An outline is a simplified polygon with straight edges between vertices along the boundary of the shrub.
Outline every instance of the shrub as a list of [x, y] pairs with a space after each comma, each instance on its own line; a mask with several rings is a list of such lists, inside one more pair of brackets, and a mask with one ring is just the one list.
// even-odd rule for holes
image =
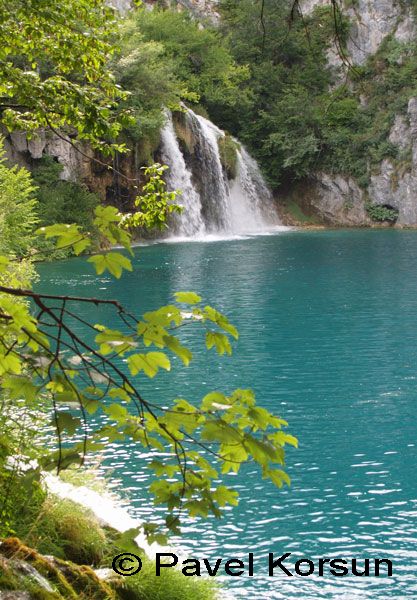
[[394, 223], [397, 221], [399, 212], [395, 208], [385, 205], [380, 205], [367, 203], [365, 207], [368, 214], [373, 221], [382, 222], [389, 222]]

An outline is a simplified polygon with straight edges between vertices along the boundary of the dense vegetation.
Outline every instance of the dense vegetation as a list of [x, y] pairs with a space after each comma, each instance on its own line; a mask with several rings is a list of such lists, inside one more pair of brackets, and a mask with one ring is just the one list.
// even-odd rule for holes
[[[220, 7], [222, 20], [218, 28], [206, 23], [203, 29], [187, 14], [165, 9], [150, 11], [140, 10], [126, 22], [121, 46], [122, 52], [117, 71], [124, 87], [134, 93], [127, 103], [141, 109], [137, 113], [138, 135], [144, 134], [149, 126], [158, 128], [162, 120], [161, 105], [175, 107], [181, 99], [209, 115], [213, 121], [242, 140], [258, 160], [274, 189], [302, 179], [318, 170], [354, 176], [365, 189], [373, 171], [386, 156], [406, 167], [411, 157], [402, 154], [387, 139], [396, 114], [405, 112], [408, 100], [417, 90], [416, 43], [400, 43], [389, 35], [377, 53], [362, 67], [344, 65], [334, 46], [334, 17], [330, 5], [318, 8], [310, 15], [290, 14], [291, 2], [266, 0], [261, 23], [259, 3], [253, 0], [221, 0]], [[350, 28], [349, 19], [338, 15], [338, 43], [342, 58]], [[336, 53], [336, 66], [329, 66], [328, 53]], [[145, 85], [160, 80], [156, 93]], [[135, 89], [148, 90], [147, 99], [136, 94]], [[152, 48], [153, 59], [145, 58]]]

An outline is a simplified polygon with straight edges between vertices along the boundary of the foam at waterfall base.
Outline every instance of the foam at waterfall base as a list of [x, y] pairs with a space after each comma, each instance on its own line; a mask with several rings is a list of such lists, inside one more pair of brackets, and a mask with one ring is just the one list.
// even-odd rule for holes
[[209, 233], [201, 235], [191, 236], [170, 236], [163, 240], [158, 240], [153, 243], [208, 243], [239, 240], [245, 240], [256, 237], [271, 236], [289, 232], [296, 230], [296, 228], [282, 225], [278, 225], [266, 230], [240, 232], [242, 233]]
[[231, 241], [247, 240], [253, 238], [279, 235], [282, 234], [297, 231], [297, 227], [291, 226], [277, 225], [271, 227], [267, 230], [247, 232], [237, 233], [209, 233], [191, 236], [177, 235], [172, 234], [167, 237], [153, 240], [138, 240], [131, 245], [134, 247], [145, 247], [160, 244], [200, 243], [211, 243]]

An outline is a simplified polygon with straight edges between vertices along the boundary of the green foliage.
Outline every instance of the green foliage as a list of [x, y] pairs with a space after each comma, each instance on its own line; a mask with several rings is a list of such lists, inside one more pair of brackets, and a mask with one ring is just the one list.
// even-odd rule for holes
[[[151, 40], [146, 40], [141, 31], [141, 20], [137, 14], [126, 19], [120, 29], [120, 51], [113, 63], [112, 67], [119, 83], [130, 94], [125, 103], [133, 113], [136, 120], [126, 128], [129, 136], [143, 145], [143, 141], [147, 139], [153, 139], [163, 125], [164, 120], [163, 107], [177, 105], [181, 97], [181, 87], [175, 75], [175, 67], [172, 61], [165, 56], [165, 49], [161, 43]], [[140, 11], [141, 17], [144, 12]]]
[[285, 16], [289, 17], [291, 4], [285, 0], [278, 1], [266, 0], [264, 8], [264, 18], [265, 36], [260, 20], [260, 5], [254, 0], [222, 0], [220, 7], [223, 19], [222, 32], [229, 40], [231, 51], [237, 63], [249, 66], [250, 78], [243, 85], [244, 91], [239, 100], [239, 110], [217, 110], [212, 108], [210, 113], [218, 123], [244, 141], [260, 163], [273, 186], [277, 187], [287, 181], [300, 178], [310, 171], [320, 152], [321, 143], [318, 131], [319, 116], [321, 108], [320, 99], [331, 81], [331, 74], [326, 63], [326, 50], [332, 40], [331, 29], [332, 18], [330, 10], [322, 9], [303, 19], [294, 14], [291, 29]]
[[99, 198], [94, 194], [89, 192], [86, 187], [80, 184], [62, 180], [60, 176], [63, 167], [50, 157], [44, 157], [41, 164], [36, 167], [33, 173], [33, 179], [38, 188], [37, 193], [39, 218], [42, 225], [51, 225], [57, 223], [74, 223], [83, 227], [85, 231], [90, 231], [93, 227], [93, 210], [99, 203]]
[[130, 215], [124, 215], [123, 220], [123, 225], [127, 227], [151, 229], [155, 228], [162, 229], [166, 227], [168, 215], [175, 212], [181, 212], [182, 207], [175, 203], [176, 198], [181, 192], [177, 191], [169, 192], [166, 189], [166, 183], [162, 176], [168, 167], [156, 163], [148, 167], [143, 168], [147, 183], [143, 186], [141, 194], [136, 198], [135, 202], [136, 212]]
[[388, 37], [382, 44], [376, 55], [370, 58], [366, 65], [352, 72], [353, 85], [349, 91], [343, 86], [323, 98], [329, 108], [323, 113], [322, 124], [323, 150], [318, 167], [331, 172], [340, 172], [354, 176], [362, 187], [367, 187], [371, 173], [385, 157], [395, 161], [400, 158], [398, 148], [389, 142], [389, 134], [396, 115], [405, 113], [409, 100], [417, 91], [416, 44], [403, 44]]
[[27, 170], [15, 166], [10, 168], [5, 164], [3, 143], [0, 139], [0, 252], [10, 254], [18, 257], [27, 256], [33, 246], [35, 226], [38, 222], [37, 203], [34, 195], [36, 188]]
[[380, 205], [367, 203], [365, 207], [368, 214], [373, 221], [382, 222], [388, 222], [395, 223], [398, 218], [398, 210], [384, 205]]
[[[241, 84], [248, 76], [246, 65], [236, 66], [225, 42], [217, 30], [208, 26], [202, 27], [186, 12], [178, 12], [171, 10], [161, 10], [156, 8], [151, 11], [140, 9], [129, 18], [123, 30], [122, 45], [122, 57], [119, 61], [118, 66], [121, 73], [121, 80], [125, 88], [133, 92], [132, 100], [133, 107], [146, 108], [155, 106], [160, 109], [163, 104], [169, 107], [177, 106], [181, 98], [194, 102], [200, 100], [210, 111], [211, 106], [236, 108], [242, 100]], [[154, 119], [154, 112], [148, 109], [148, 114]], [[145, 110], [145, 124], [147, 118]]]
[[[2, 378], [2, 388], [0, 396], [0, 537], [23, 530], [33, 521], [33, 517], [46, 497], [39, 484], [40, 473], [37, 459], [40, 455], [40, 441], [36, 438], [40, 428], [45, 422], [37, 408], [36, 395], [39, 389], [24, 377], [11, 374]], [[8, 338], [3, 338], [4, 343]]]
[[40, 127], [59, 129], [68, 126], [76, 130], [78, 136], [103, 149], [116, 148], [115, 144], [104, 143], [116, 138], [127, 118], [125, 114], [116, 112], [118, 101], [126, 97], [116, 85], [110, 71], [105, 68], [113, 51], [111, 39], [114, 34], [114, 12], [101, 0], [58, 0], [52, 3], [45, 0], [40, 0], [35, 3], [16, 0], [0, 0], [0, 21], [2, 25], [0, 35], [0, 94], [2, 107], [1, 121], [10, 130], [17, 128], [27, 132], [34, 132]]
[[[189, 291], [176, 294], [176, 301], [143, 315], [131, 315], [115, 300], [64, 297], [59, 293], [46, 295], [1, 281], [0, 297], [0, 397], [13, 410], [21, 401], [23, 410], [41, 407], [52, 413], [56, 440], [55, 449], [39, 453], [39, 465], [30, 462], [34, 453], [28, 454], [30, 469], [15, 471], [20, 488], [27, 490], [26, 499], [36, 488], [41, 468], [61, 471], [75, 464], [82, 464], [86, 454], [95, 453], [114, 441], [128, 439], [141, 451], [154, 454], [150, 466], [155, 476], [150, 487], [155, 503], [166, 505], [164, 532], [178, 532], [183, 515], [220, 517], [225, 507], [238, 503], [237, 491], [219, 482], [220, 474], [237, 473], [243, 463], [254, 462], [261, 476], [279, 488], [290, 480], [284, 469], [286, 444], [297, 445], [296, 439], [285, 432], [286, 422], [257, 405], [252, 391], [238, 389], [226, 395], [218, 391], [206, 395], [199, 404], [178, 397], [166, 406], [150, 403], [141, 395], [140, 386], [145, 377], [153, 378], [170, 369], [175, 356], [187, 367], [192, 361], [192, 352], [182, 343], [181, 328], [186, 325], [200, 328], [203, 340], [200, 352], [230, 354], [238, 333], [227, 317], [210, 306], [205, 306], [198, 295]], [[98, 0], [72, 0], [66, 3], [37, 2], [37, 11], [15, 0], [0, 9], [5, 31], [0, 56], [9, 60], [5, 74], [13, 83], [6, 91], [0, 76], [0, 91], [15, 103], [24, 103], [31, 112], [19, 112], [10, 107], [2, 116], [9, 127], [22, 127], [31, 130], [44, 125], [75, 127], [79, 136], [100, 147], [118, 133], [122, 122], [111, 113], [116, 100], [121, 94], [104, 67], [110, 51], [108, 21], [112, 13]], [[207, 105], [236, 107], [237, 88], [247, 72], [246, 67], [237, 67], [221, 43], [218, 32], [202, 30], [186, 16], [162, 12], [138, 12], [145, 42], [163, 43], [164, 55], [173, 61], [177, 77], [187, 84], [186, 96], [203, 98]], [[176, 192], [167, 192], [163, 178], [165, 168], [157, 164], [144, 170], [148, 180], [136, 202], [136, 212], [122, 216], [114, 206], [95, 206], [92, 223], [106, 248], [119, 245], [132, 255], [131, 229], [164, 227], [168, 213], [180, 210], [175, 203]], [[47, 240], [55, 239], [57, 250], [71, 249], [77, 255], [93, 247], [92, 237], [74, 217], [73, 222], [44, 225], [37, 232]], [[86, 533], [87, 522], [75, 523], [68, 518], [68, 508], [52, 507], [42, 526], [52, 528], [68, 542], [65, 552], [82, 551], [80, 537]], [[59, 591], [82, 593], [84, 598], [113, 598], [104, 585], [91, 587], [91, 574], [71, 566], [69, 584], [58, 577]], [[108, 271], [117, 278], [133, 267], [125, 253], [109, 251], [89, 259], [98, 274]], [[86, 323], [79, 308], [85, 304], [112, 309], [120, 320], [118, 329]], [[0, 474], [6, 478], [10, 454], [21, 454], [20, 441], [11, 444], [7, 435], [0, 431], [0, 446], [3, 450]], [[0, 256], [0, 277], [6, 277], [12, 268], [12, 256]], [[48, 187], [54, 166], [49, 163], [38, 176], [41, 186]], [[161, 540], [161, 533], [153, 522], [142, 527], [150, 540]], [[100, 538], [91, 529], [88, 547], [96, 549]], [[2, 515], [10, 516], [10, 493], [6, 493]], [[89, 418], [99, 412], [107, 416], [94, 427]], [[12, 413], [4, 411], [4, 422], [13, 429]], [[38, 555], [32, 558], [42, 569], [50, 569]], [[119, 358], [126, 361], [129, 375], [120, 369]], [[28, 62], [34, 73], [17, 66]], [[79, 324], [89, 330], [81, 335]]]
[[[77, 183], [61, 180], [60, 176], [63, 167], [50, 157], [44, 157], [33, 171], [33, 179], [37, 187], [36, 196], [38, 201], [37, 205], [40, 225], [49, 226], [58, 223], [74, 224], [80, 227], [80, 231], [92, 233], [92, 241], [98, 244], [98, 236], [93, 224], [94, 216], [94, 210], [99, 204], [98, 196], [88, 191], [86, 187]], [[43, 242], [37, 238], [37, 249], [50, 260], [54, 258], [62, 258], [69, 254], [69, 250], [56, 250], [51, 242]]]

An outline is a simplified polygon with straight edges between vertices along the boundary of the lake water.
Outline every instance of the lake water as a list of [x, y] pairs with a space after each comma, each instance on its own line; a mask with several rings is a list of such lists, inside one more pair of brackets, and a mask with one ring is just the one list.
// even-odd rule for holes
[[[116, 298], [138, 314], [168, 302], [175, 291], [192, 290], [226, 313], [241, 333], [232, 358], [208, 357], [196, 328], [187, 329], [187, 342], [200, 354], [187, 370], [176, 362], [172, 374], [142, 384], [144, 397], [163, 403], [178, 396], [194, 401], [214, 389], [229, 392], [238, 387], [253, 387], [259, 403], [288, 420], [289, 430], [299, 438], [300, 448], [288, 450], [287, 459], [292, 486], [281, 491], [259, 478], [253, 466], [245, 469], [238, 477], [227, 479], [240, 490], [240, 504], [221, 520], [187, 522], [182, 543], [195, 558], [245, 557], [249, 551], [255, 554], [255, 577], [225, 578], [236, 598], [303, 600], [334, 599], [345, 600], [417, 598], [417, 231], [346, 231], [290, 232], [270, 236], [211, 243], [158, 244], [137, 249], [136, 269], [120, 281], [95, 276], [83, 259], [42, 266], [42, 290]], [[304, 577], [268, 576], [266, 558], [271, 551], [278, 555], [291, 551], [293, 558], [388, 558], [393, 561], [394, 577]], [[147, 480], [145, 460], [132, 445], [109, 447], [105, 465], [120, 480], [119, 489], [130, 498], [132, 515], [146, 518], [151, 510], [142, 483]], [[86, 319], [95, 322], [105, 319], [108, 314], [79, 305]]]

